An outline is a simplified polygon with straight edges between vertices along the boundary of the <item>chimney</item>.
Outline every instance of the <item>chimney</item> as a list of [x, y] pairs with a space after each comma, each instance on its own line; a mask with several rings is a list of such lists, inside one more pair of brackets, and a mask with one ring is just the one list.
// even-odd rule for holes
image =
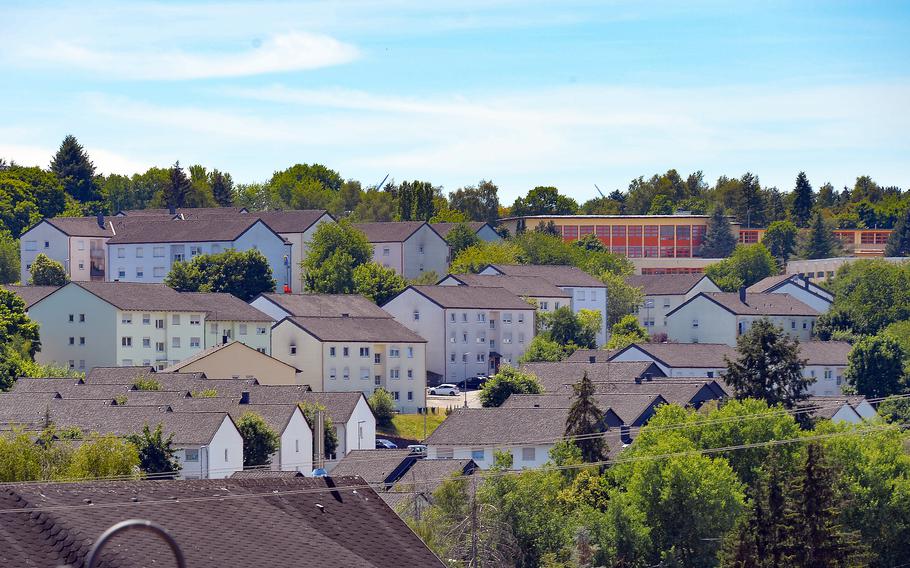
[[239, 403], [240, 404], [250, 404], [250, 392], [248, 391], [242, 391], [241, 393], [241, 397]]
[[104, 217], [103, 212], [99, 211], [98, 211], [96, 215], [96, 218], [97, 224], [100, 228], [104, 229], [105, 227]]
[[739, 289], [739, 298], [741, 302], [745, 304], [746, 302], [746, 287], [742, 285]]
[[596, 356], [589, 356], [589, 363], [596, 363]]

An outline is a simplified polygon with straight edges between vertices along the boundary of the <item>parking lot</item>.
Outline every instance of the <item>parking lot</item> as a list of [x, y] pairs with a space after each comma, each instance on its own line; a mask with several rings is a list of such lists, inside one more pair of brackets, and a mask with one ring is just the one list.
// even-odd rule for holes
[[[427, 406], [437, 408], [447, 408], [451, 407], [455, 408], [464, 406], [465, 400], [465, 393], [461, 392], [456, 396], [437, 396], [427, 395]], [[481, 408], [479, 397], [479, 390], [469, 390], [467, 393], [467, 402], [469, 408]]]

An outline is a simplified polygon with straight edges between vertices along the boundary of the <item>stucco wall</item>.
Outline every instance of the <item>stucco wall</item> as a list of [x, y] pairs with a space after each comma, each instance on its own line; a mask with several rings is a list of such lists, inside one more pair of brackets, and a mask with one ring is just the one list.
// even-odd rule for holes
[[[114, 307], [76, 285], [72, 284], [62, 288], [34, 305], [29, 311], [29, 317], [40, 324], [39, 332], [42, 346], [36, 358], [42, 364], [51, 363], [68, 367], [72, 360], [76, 369], [87, 370], [95, 366], [118, 366], [116, 347], [118, 341], [117, 332], [118, 316]], [[70, 337], [74, 338], [72, 346], [69, 342]], [[84, 367], [80, 368], [80, 361], [84, 361]], [[68, 321], [71, 314], [74, 321]]]
[[63, 265], [67, 269], [71, 268], [69, 260], [70, 256], [69, 237], [48, 223], [41, 222], [30, 230], [22, 235], [20, 239], [20, 280], [22, 284], [26, 284], [30, 278], [29, 268], [37, 255], [42, 253]]
[[232, 473], [243, 469], [243, 441], [240, 434], [229, 417], [225, 416], [222, 426], [215, 434], [209, 446], [208, 478], [214, 479], [230, 477]]
[[412, 235], [408, 240], [403, 243], [402, 258], [402, 275], [408, 279], [414, 279], [426, 272], [434, 271], [440, 276], [446, 273], [448, 266], [448, 258], [449, 248], [447, 242], [438, 235], [430, 226], [425, 224]]

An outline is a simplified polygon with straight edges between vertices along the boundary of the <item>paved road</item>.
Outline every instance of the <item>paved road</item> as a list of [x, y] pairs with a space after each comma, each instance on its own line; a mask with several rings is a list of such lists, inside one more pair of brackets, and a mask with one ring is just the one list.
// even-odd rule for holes
[[[437, 396], [427, 395], [427, 406], [439, 408], [458, 407], [464, 406], [465, 398], [465, 393], [461, 392], [458, 396]], [[481, 408], [479, 397], [479, 390], [467, 391], [467, 400], [469, 408]]]

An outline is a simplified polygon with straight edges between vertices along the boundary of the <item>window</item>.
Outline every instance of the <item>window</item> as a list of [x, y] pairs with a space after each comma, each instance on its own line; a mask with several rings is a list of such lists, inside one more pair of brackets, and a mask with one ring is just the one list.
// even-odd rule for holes
[[359, 375], [361, 380], [369, 380], [370, 376], [370, 369], [366, 367], [361, 367], [360, 370], [360, 375]]
[[418, 310], [414, 310], [413, 315], [413, 320], [415, 321], [419, 321], [420, 319], [420, 313]]
[[695, 328], [699, 327], [699, 323], [698, 319], [693, 319], [692, 322], [692, 327]]
[[84, 314], [79, 314], [79, 322], [85, 322], [85, 314], [83, 313]]
[[467, 362], [468, 358], [468, 353], [463, 353], [462, 356], [462, 362]]
[[382, 254], [384, 256], [389, 256], [390, 254], [390, 248], [384, 246]]
[[419, 254], [424, 254], [424, 246], [422, 245], [421, 244], [418, 248]]
[[484, 313], [481, 312], [477, 313], [477, 322], [480, 323], [485, 323], [486, 321], [486, 314]]
[[791, 320], [791, 329], [796, 329], [796, 322], [795, 320]]
[[25, 250], [28, 251], [33, 251], [37, 250], [37, 241], [31, 240], [33, 241], [26, 241], [25, 244]]
[[456, 360], [456, 355], [453, 351], [453, 353], [450, 353], [450, 361], [454, 363]]
[[669, 298], [664, 298], [663, 301], [663, 307], [666, 308], [670, 308], [671, 304], [671, 302]]
[[202, 250], [201, 246], [195, 245], [190, 247], [190, 253], [191, 257], [194, 257], [199, 255], [202, 254]]
[[117, 250], [117, 258], [125, 258], [125, 248], [123, 247], [118, 247]]
[[407, 378], [409, 379], [413, 379], [413, 369], [408, 369], [407, 372]]
[[153, 270], [153, 277], [158, 278], [163, 278], [165, 275], [165, 269], [162, 267], [154, 267]]
[[523, 333], [519, 333], [518, 336], [518, 341], [521, 345], [522, 344], [525, 342], [525, 334]]
[[78, 264], [79, 271], [80, 270], [84, 270], [84, 263], [81, 259]]
[[189, 316], [189, 324], [197, 326], [201, 324], [201, 319], [200, 315], [196, 314], [193, 314]]
[[138, 258], [143, 258], [144, 256], [144, 252], [143, 247], [137, 247], [135, 250], [135, 257]]
[[450, 343], [455, 343], [456, 341], [456, 335], [454, 331], [450, 333]]
[[224, 461], [227, 462], [229, 461], [229, 452], [228, 448], [225, 448], [224, 453]]
[[476, 339], [476, 342], [480, 344], [481, 343], [486, 343], [486, 338], [485, 334], [479, 334]]
[[165, 343], [163, 342], [156, 342], [156, 352], [163, 353], [165, 350]]
[[370, 348], [368, 347], [360, 347], [359, 350], [360, 357], [369, 357], [370, 355]]
[[85, 360], [79, 360], [79, 368], [81, 369], [85, 369]]
[[557, 301], [554, 304], [554, 308], [558, 310], [559, 309], [561, 304], [559, 303], [561, 302]]
[[590, 300], [593, 302], [597, 300], [596, 293], [596, 291], [595, 290], [591, 290], [590, 293]]
[[381, 354], [379, 353], [374, 353], [374, 364], [380, 364], [381, 362]]
[[163, 258], [165, 255], [165, 248], [163, 247], [153, 247], [153, 257], [158, 258]]
[[336, 370], [333, 366], [333, 368], [331, 368], [329, 372], [329, 376], [330, 380], [336, 380]]
[[511, 333], [507, 333], [509, 334], [504, 334], [502, 340], [504, 344], [511, 344], [512, 342], [512, 337]]
[[122, 366], [132, 366], [133, 362], [132, 359], [123, 359], [121, 363]]
[[400, 351], [398, 347], [389, 347], [389, 357], [394, 358], [398, 358], [400, 355]]
[[450, 312], [450, 320], [453, 324], [456, 320], [456, 315], [453, 311], [451, 314]]
[[344, 348], [343, 346], [343, 357], [348, 357], [349, 355], [349, 347], [345, 346]]
[[522, 449], [522, 461], [531, 462], [536, 460], [536, 447], [526, 447]]
[[69, 314], [69, 322], [73, 322], [74, 320], [74, 314]]
[[180, 348], [181, 346], [181, 342], [180, 337], [173, 337], [172, 340], [172, 347], [175, 348]]
[[267, 328], [264, 326], [257, 326], [257, 327], [256, 331], [257, 335], [265, 335], [267, 332]]
[[541, 310], [548, 310], [548, 301], [540, 301], [539, 305]]
[[393, 391], [392, 393], [394, 401], [395, 399], [396, 401], [400, 399], [400, 396], [399, 391]]
[[165, 321], [162, 317], [161, 319], [156, 319], [155, 322], [155, 328], [158, 329], [163, 329], [165, 326]]
[[216, 323], [211, 323], [210, 326], [210, 333], [217, 334], [218, 330], [218, 324]]
[[343, 369], [343, 379], [345, 380], [349, 380], [350, 378], [350, 374], [348, 366]]
[[118, 268], [118, 278], [123, 279], [126, 277], [126, 272], [124, 268]]
[[473, 450], [472, 451], [472, 459], [476, 461], [481, 461], [484, 459], [484, 455], [485, 451], [482, 449], [475, 449]]
[[414, 354], [414, 348], [412, 347], [407, 347], [407, 357], [409, 358], [413, 358]]
[[69, 345], [74, 345], [75, 343], [75, 338], [72, 336], [70, 336], [69, 339]]
[[522, 312], [521, 311], [518, 315], [517, 319], [518, 323], [523, 323], [524, 321], [524, 313]]
[[381, 385], [382, 379], [381, 375], [375, 375], [374, 378], [374, 385]]
[[336, 355], [336, 347], [330, 347], [329, 350], [329, 356], [331, 357], [335, 357]]
[[576, 299], [581, 301], [585, 301], [586, 299], [586, 294], [585, 290], [577, 290], [576, 293]]
[[833, 373], [831, 369], [824, 369], [824, 379], [829, 380], [833, 378]]
[[145, 348], [151, 348], [151, 339], [148, 337], [144, 337], [142, 340], [142, 347]]
[[172, 325], [180, 325], [180, 321], [181, 319], [179, 314], [173, 314], [171, 320], [172, 321]]
[[295, 344], [291, 344], [289, 347], [289, 354], [292, 355], [296, 355], [297, 353], [297, 347]]
[[86, 342], [85, 339], [85, 337], [80, 337], [79, 344], [84, 346]]
[[243, 323], [242, 322], [239, 326], [239, 335], [247, 335], [247, 324]]
[[295, 439], [295, 452], [298, 453], [300, 452], [299, 441], [299, 439]]
[[191, 449], [189, 448], [185, 450], [185, 462], [199, 462], [199, 449]]
[[191, 337], [190, 340], [190, 347], [193, 348], [199, 348], [201, 344], [200, 338], [198, 337]]
[[69, 360], [68, 363], [68, 365], [70, 369], [74, 369], [75, 367], [75, 360]]
[[462, 343], [465, 344], [468, 342], [468, 334], [464, 332], [462, 334]]
[[484, 362], [485, 360], [485, 355], [482, 353], [477, 353], [476, 356], [476, 362]]
[[463, 312], [462, 315], [462, 321], [463, 323], [467, 323], [468, 319], [468, 314], [465, 312]]
[[121, 343], [122, 347], [131, 347], [132, 345], [132, 338], [127, 336], [121, 338]]
[[396, 380], [400, 378], [400, 370], [398, 369], [390, 369], [389, 373], [390, 379], [396, 379]]
[[144, 271], [143, 267], [137, 267], [136, 270], [136, 277], [137, 279], [144, 278]]
[[182, 262], [184, 259], [184, 254], [182, 253], [174, 253], [173, 256], [173, 261], [176, 262]]
[[407, 391], [407, 400], [409, 401], [413, 401], [413, 391]]

